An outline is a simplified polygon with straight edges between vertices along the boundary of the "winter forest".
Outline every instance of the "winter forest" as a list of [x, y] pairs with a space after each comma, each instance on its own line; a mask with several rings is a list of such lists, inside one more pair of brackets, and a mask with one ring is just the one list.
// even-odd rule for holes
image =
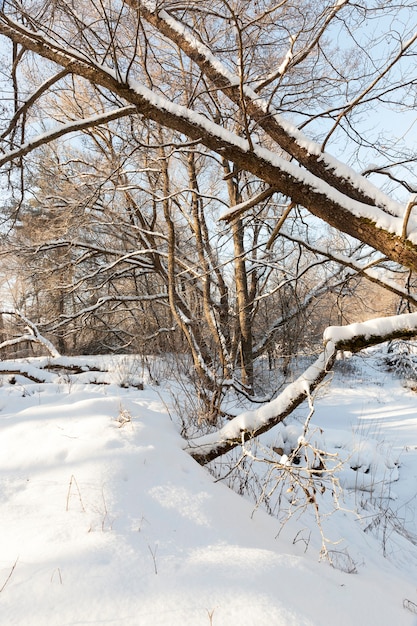
[[[0, 486], [6, 542], [0, 549], [0, 624], [171, 624], [311, 626], [417, 624], [417, 392], [417, 289], [417, 177], [416, 173], [417, 3], [413, 0], [184, 0], [3, 0], [0, 7], [0, 177], [1, 201], [0, 262]], [[379, 402], [399, 423], [366, 422], [366, 406]], [[286, 577], [289, 567], [300, 588], [288, 583], [287, 598], [276, 599], [270, 576]], [[31, 518], [44, 530], [50, 515], [59, 531], [31, 536]], [[373, 584], [380, 586], [379, 617], [368, 605]], [[178, 540], [173, 554], [166, 541], [171, 524], [178, 524]], [[33, 618], [26, 592], [29, 579], [40, 614]], [[206, 520], [202, 492], [212, 499], [213, 523]], [[349, 587], [350, 600], [338, 598], [332, 586]], [[239, 572], [234, 601], [228, 566]], [[184, 553], [203, 554], [200, 566], [185, 560]], [[152, 480], [141, 473], [141, 458], [153, 468]], [[91, 582], [90, 595], [76, 584], [85, 575]], [[137, 591], [135, 570], [149, 569]], [[203, 546], [202, 531], [207, 524], [212, 542]], [[314, 606], [320, 584], [324, 585], [322, 606]], [[362, 569], [355, 551], [373, 562]], [[262, 574], [261, 554], [274, 570]], [[252, 595], [252, 609], [245, 613], [242, 601]], [[84, 440], [82, 452], [69, 439]], [[148, 502], [149, 512], [140, 509], [136, 502]], [[40, 507], [46, 484], [51, 492]], [[56, 430], [67, 433], [65, 447]], [[230, 525], [237, 534], [229, 544]]]

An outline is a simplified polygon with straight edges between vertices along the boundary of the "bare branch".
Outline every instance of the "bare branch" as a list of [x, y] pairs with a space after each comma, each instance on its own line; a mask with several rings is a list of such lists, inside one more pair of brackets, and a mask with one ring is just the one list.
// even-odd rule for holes
[[417, 40], [417, 33], [406, 42], [400, 46], [400, 49], [392, 61], [388, 64], [384, 70], [379, 73], [374, 79], [353, 101], [348, 104], [338, 116], [333, 126], [323, 142], [321, 149], [324, 151], [327, 144], [331, 136], [339, 124], [342, 118], [346, 116], [358, 103], [362, 101], [382, 79], [398, 62], [402, 58], [406, 51], [414, 45]]

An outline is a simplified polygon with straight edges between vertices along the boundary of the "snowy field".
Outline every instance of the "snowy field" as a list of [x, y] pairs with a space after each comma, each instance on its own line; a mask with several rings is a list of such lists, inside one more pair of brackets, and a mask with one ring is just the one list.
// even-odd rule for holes
[[[320, 388], [311, 425], [319, 446], [325, 446], [341, 464], [335, 476], [342, 489], [337, 492], [338, 509], [332, 513], [332, 483], [317, 497], [328, 558], [319, 558], [322, 541], [312, 506], [295, 511], [284, 526], [247, 496], [239, 496], [186, 454], [166, 381], [157, 386], [144, 379], [144, 390], [120, 387], [120, 371], [116, 365], [109, 385], [88, 384], [91, 373], [76, 377], [50, 375], [49, 382], [39, 385], [17, 375], [10, 384], [6, 375], [0, 390], [0, 626], [86, 626], [90, 624], [132, 626], [403, 626], [417, 625], [417, 395], [382, 366], [378, 352], [352, 358], [339, 366], [332, 380]], [[309, 409], [305, 405], [283, 425], [266, 435], [262, 446], [283, 448], [297, 436]], [[279, 489], [283, 512], [292, 495]], [[279, 514], [271, 496], [267, 504]], [[101, 373], [93, 373], [98, 383]]]

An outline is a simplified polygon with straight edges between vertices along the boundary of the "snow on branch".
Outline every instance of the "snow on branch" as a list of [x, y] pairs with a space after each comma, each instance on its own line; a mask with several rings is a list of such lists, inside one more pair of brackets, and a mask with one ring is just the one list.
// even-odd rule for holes
[[28, 363], [19, 362], [19, 363], [7, 361], [0, 362], [0, 375], [17, 375], [22, 376], [36, 383], [47, 383], [54, 382], [56, 378], [54, 375]]
[[282, 233], [282, 237], [290, 241], [292, 241], [300, 245], [314, 253], [322, 256], [349, 269], [346, 273], [346, 277], [348, 277], [348, 271], [353, 276], [362, 276], [366, 279], [384, 289], [406, 300], [412, 304], [417, 306], [417, 295], [411, 292], [387, 276], [388, 272], [383, 274], [374, 268], [379, 264], [386, 260], [384, 259], [378, 259], [371, 261], [368, 265], [364, 265], [355, 259], [353, 255], [347, 256], [338, 252], [330, 251], [328, 247], [324, 248], [316, 244], [312, 245], [307, 241], [294, 236]]
[[163, 300], [167, 299], [167, 295], [164, 291], [159, 293], [146, 295], [147, 294], [139, 295], [113, 295], [103, 296], [99, 298], [93, 303], [71, 314], [65, 315], [60, 315], [60, 319], [61, 321], [55, 324], [54, 329], [55, 330], [65, 325], [70, 320], [74, 320], [87, 315], [101, 308], [108, 303], [114, 303], [118, 304], [134, 302], [147, 302]]
[[0, 349], [26, 342], [39, 344], [39, 345], [43, 346], [52, 357], [59, 357], [60, 354], [49, 340], [44, 337], [39, 331], [35, 324], [28, 319], [23, 313], [16, 309], [0, 309], [0, 315], [8, 315], [13, 316], [21, 320], [25, 325], [25, 334], [15, 338], [1, 342], [0, 345]]
[[[352, 169], [322, 150], [320, 145], [307, 137], [293, 124], [284, 118], [274, 109], [269, 100], [265, 100], [255, 91], [247, 85], [243, 85], [243, 95], [241, 91], [240, 78], [228, 70], [225, 65], [203, 42], [195, 37], [192, 31], [166, 11], [157, 7], [153, 1], [141, 0], [141, 15], [161, 33], [176, 44], [188, 56], [213, 83], [216, 87], [228, 96], [230, 100], [244, 107], [245, 111], [279, 146], [294, 157], [307, 169], [350, 197], [366, 204], [377, 205], [394, 215], [399, 215], [402, 207]], [[340, 0], [334, 7], [318, 36], [317, 43], [329, 23], [343, 6], [347, 4], [347, 0]], [[126, 4], [135, 9], [137, 5], [137, 0], [125, 0]], [[306, 55], [312, 51], [307, 48]]]
[[119, 108], [103, 114], [99, 114], [79, 120], [73, 121], [63, 124], [52, 130], [37, 136], [31, 140], [12, 151], [5, 153], [0, 159], [0, 166], [26, 155], [39, 147], [47, 144], [69, 133], [73, 133], [107, 123], [125, 116], [136, 113], [136, 107], [130, 105], [122, 108]]
[[330, 285], [334, 287], [344, 282], [344, 280], [334, 283], [332, 279], [336, 279], [340, 274], [340, 270], [338, 269], [330, 276], [328, 276], [313, 289], [310, 289], [306, 296], [292, 308], [284, 314], [273, 320], [269, 327], [264, 333], [262, 338], [259, 342], [253, 349], [254, 358], [256, 358], [265, 353], [269, 345], [273, 340], [274, 336], [279, 329], [288, 323], [302, 312], [305, 311], [312, 302], [330, 290]]
[[230, 222], [237, 218], [245, 212], [262, 202], [269, 199], [276, 191], [270, 187], [266, 189], [244, 201], [227, 209], [218, 219]]
[[325, 345], [334, 343], [337, 350], [346, 350], [352, 352], [356, 352], [368, 347], [389, 341], [395, 339], [408, 339], [417, 336], [417, 313], [410, 313], [396, 316], [377, 318], [364, 322], [351, 324], [346, 326], [331, 326], [326, 329], [323, 336]]
[[374, 319], [366, 322], [353, 324], [346, 326], [329, 326], [324, 333], [324, 349], [317, 359], [297, 380], [290, 384], [273, 400], [257, 409], [243, 412], [217, 431], [201, 437], [189, 440], [185, 449], [196, 460], [201, 464], [205, 464], [227, 452], [246, 441], [262, 434], [281, 422], [299, 406], [317, 387], [331, 370], [339, 350], [347, 350], [353, 352], [397, 338], [409, 338], [417, 336], [417, 313]]
[[[392, 260], [417, 271], [417, 220], [412, 216], [408, 222], [407, 239], [402, 238], [404, 208], [374, 188], [369, 182], [349, 168], [318, 151], [317, 145], [298, 135], [290, 124], [266, 111], [258, 97], [253, 101], [254, 111], [250, 108], [252, 97], [245, 87], [246, 111], [260, 124], [274, 124], [263, 129], [298, 161], [287, 161], [276, 153], [231, 132], [197, 112], [178, 104], [137, 82], [122, 81], [115, 71], [81, 56], [7, 18], [0, 11], [0, 33], [26, 48], [46, 58], [97, 85], [106, 88], [136, 107], [137, 114], [186, 135], [189, 139], [197, 141], [236, 164], [238, 168], [252, 173], [263, 181], [335, 228], [352, 236], [380, 251]], [[213, 69], [213, 81], [221, 78], [226, 93], [228, 86], [234, 91], [236, 84], [223, 71], [223, 64], [212, 65], [216, 59], [207, 57], [205, 47], [201, 48], [196, 40], [185, 37], [183, 25], [181, 36], [201, 66], [204, 74], [211, 78]], [[145, 3], [141, 2], [141, 15], [146, 18]], [[152, 16], [160, 20], [161, 14]], [[302, 163], [306, 169], [299, 168]]]

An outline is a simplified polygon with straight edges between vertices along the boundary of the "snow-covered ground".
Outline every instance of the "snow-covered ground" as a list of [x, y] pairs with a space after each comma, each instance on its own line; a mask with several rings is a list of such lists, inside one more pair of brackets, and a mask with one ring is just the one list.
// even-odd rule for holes
[[[330, 489], [318, 497], [327, 547], [334, 565], [319, 557], [320, 541], [311, 506], [303, 515], [295, 513], [285, 526], [245, 497], [241, 497], [196, 463], [185, 451], [164, 382], [158, 387], [145, 382], [144, 390], [71, 381], [69, 377], [41, 384], [17, 377], [13, 386], [5, 382], [0, 388], [0, 624], [6, 626], [76, 626], [94, 624], [132, 626], [230, 626], [235, 624], [255, 626], [392, 626], [417, 624], [417, 429], [417, 395], [379, 365], [379, 357], [358, 355], [342, 365], [317, 396], [312, 424], [319, 442], [345, 462], [338, 475], [344, 491], [339, 494], [339, 510], [330, 515]], [[296, 435], [308, 411], [308, 405], [264, 439], [264, 445], [285, 445]]]

